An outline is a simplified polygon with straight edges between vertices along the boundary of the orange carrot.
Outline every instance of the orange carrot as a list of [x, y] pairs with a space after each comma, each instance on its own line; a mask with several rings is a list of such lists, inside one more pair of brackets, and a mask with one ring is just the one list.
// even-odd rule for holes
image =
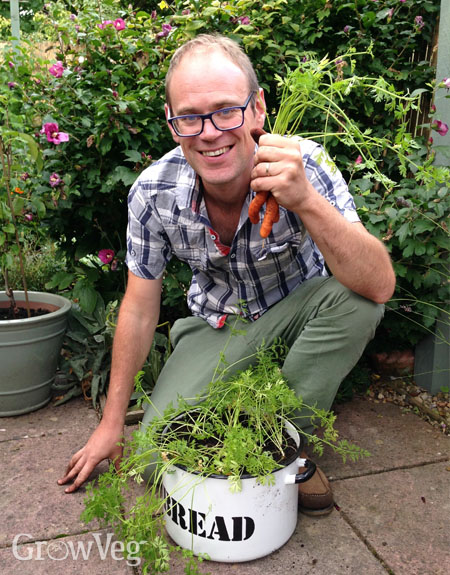
[[277, 202], [273, 195], [269, 194], [266, 205], [266, 209], [264, 217], [263, 222], [260, 229], [260, 234], [262, 238], [267, 238], [271, 231], [273, 223], [276, 223], [279, 219], [279, 207]]
[[263, 191], [257, 193], [250, 203], [248, 211], [249, 218], [252, 224], [259, 224], [259, 213], [261, 208], [266, 201], [270, 191]]
[[[266, 209], [263, 221], [260, 230], [260, 234], [262, 238], [266, 238], [270, 234], [273, 223], [279, 222], [279, 206], [272, 194], [268, 191], [264, 191], [260, 192], [257, 192], [250, 204], [248, 213], [251, 223], [255, 224], [259, 223], [259, 212], [265, 201], [266, 203]], [[251, 130], [251, 134], [256, 143], [259, 143], [260, 136], [267, 133], [263, 129], [258, 128]]]

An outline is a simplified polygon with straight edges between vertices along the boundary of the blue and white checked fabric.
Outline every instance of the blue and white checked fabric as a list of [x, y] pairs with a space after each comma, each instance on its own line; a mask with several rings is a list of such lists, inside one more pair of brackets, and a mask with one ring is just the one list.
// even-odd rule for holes
[[[188, 295], [188, 305], [193, 315], [202, 317], [214, 328], [222, 326], [228, 314], [240, 314], [255, 320], [304, 281], [313, 277], [327, 275], [322, 255], [306, 231], [299, 217], [280, 206], [280, 218], [265, 241], [260, 238], [258, 225], [252, 225], [248, 218], [248, 206], [255, 193], [250, 190], [243, 206], [237, 230], [231, 246], [224, 246], [209, 222], [199, 179], [184, 157], [181, 148], [177, 147], [145, 170], [131, 188], [128, 200], [129, 217], [127, 233], [127, 265], [131, 272], [142, 278], [155, 279], [163, 275], [166, 265], [173, 255], [188, 263], [194, 273]], [[313, 141], [299, 140], [307, 177], [315, 188], [351, 222], [359, 221], [355, 206], [342, 175], [321, 146]]]

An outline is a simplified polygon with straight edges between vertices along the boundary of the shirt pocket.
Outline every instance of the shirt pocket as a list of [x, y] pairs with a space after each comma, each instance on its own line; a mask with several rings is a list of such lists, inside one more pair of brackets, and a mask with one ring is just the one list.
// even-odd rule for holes
[[205, 271], [208, 266], [208, 259], [205, 241], [205, 230], [204, 226], [196, 228], [195, 225], [189, 227], [185, 225], [177, 225], [167, 230], [167, 232], [170, 243], [172, 254], [182, 261], [186, 262], [192, 269]]
[[305, 238], [295, 235], [285, 241], [275, 243], [267, 243], [258, 256], [255, 265], [260, 275], [268, 278], [282, 274], [289, 276], [293, 273], [298, 273], [302, 261], [301, 252], [302, 246]]

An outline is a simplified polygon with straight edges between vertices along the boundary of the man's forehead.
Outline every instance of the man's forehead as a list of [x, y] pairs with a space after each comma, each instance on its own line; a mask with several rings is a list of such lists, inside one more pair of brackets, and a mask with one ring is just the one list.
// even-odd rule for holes
[[237, 67], [237, 65], [223, 49], [219, 47], [213, 47], [197, 46], [194, 47], [183, 55], [174, 71], [175, 72], [181, 67], [185, 66], [198, 61], [205, 63], [209, 61], [225, 60]]

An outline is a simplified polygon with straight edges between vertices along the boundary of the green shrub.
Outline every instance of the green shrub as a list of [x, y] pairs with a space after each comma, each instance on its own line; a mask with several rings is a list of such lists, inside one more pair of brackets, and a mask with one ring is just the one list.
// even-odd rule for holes
[[[53, 243], [47, 242], [41, 245], [39, 240], [33, 237], [29, 237], [24, 241], [23, 250], [25, 275], [28, 289], [32, 291], [48, 291], [47, 284], [56, 273], [65, 272], [66, 266], [65, 261]], [[11, 289], [16, 290], [22, 290], [20, 270], [16, 267], [9, 272], [9, 281]]]

